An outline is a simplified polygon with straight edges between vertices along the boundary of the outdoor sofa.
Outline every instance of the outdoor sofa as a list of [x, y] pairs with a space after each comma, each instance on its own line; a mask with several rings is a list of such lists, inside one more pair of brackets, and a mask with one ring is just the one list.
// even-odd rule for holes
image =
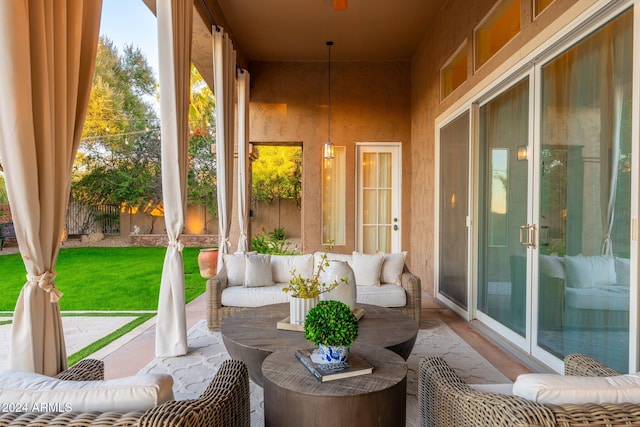
[[[0, 426], [103, 426], [137, 426], [192, 427], [196, 426], [245, 427], [250, 426], [250, 402], [248, 372], [244, 362], [236, 360], [225, 360], [206, 390], [197, 399], [176, 401], [170, 400], [144, 411], [105, 411], [47, 412], [43, 413], [31, 412], [21, 413], [0, 411]], [[93, 359], [85, 359], [58, 375], [57, 379], [72, 381], [99, 381], [104, 379], [104, 366], [102, 361]], [[64, 402], [54, 402], [54, 398], [47, 402], [36, 402], [32, 404], [64, 405]], [[8, 408], [18, 402], [6, 402], [0, 398], [0, 404]]]
[[[557, 374], [528, 374], [523, 378], [550, 379], [556, 384], [555, 389], [551, 387], [528, 386], [528, 392], [550, 393], [554, 399], [559, 400], [580, 394], [585, 399], [584, 393], [591, 393], [606, 401], [599, 403], [539, 403], [519, 396], [486, 391], [501, 387], [494, 385], [467, 385], [441, 357], [431, 357], [420, 360], [418, 386], [418, 399], [421, 418], [421, 427], [485, 426], [575, 426], [596, 425], [601, 426], [640, 425], [640, 403], [620, 403], [605, 403], [612, 394], [627, 397], [631, 394], [637, 396], [640, 391], [640, 385], [631, 387], [627, 383], [639, 381], [636, 375], [623, 375], [586, 355], [574, 354], [565, 356], [564, 363], [565, 376]], [[572, 391], [567, 385], [562, 385], [564, 380], [569, 383], [598, 381], [601, 387], [609, 385], [608, 389], [584, 386]]]
[[[357, 303], [376, 305], [391, 308], [407, 314], [420, 324], [421, 306], [421, 281], [419, 277], [410, 272], [405, 263], [407, 252], [388, 254], [363, 254], [356, 252], [349, 254], [341, 254], [326, 252], [316, 252], [315, 254], [293, 255], [268, 255], [247, 253], [225, 254], [223, 258], [223, 265], [218, 274], [207, 281], [206, 292], [207, 323], [209, 330], [218, 330], [222, 321], [227, 317], [247, 308], [289, 302], [289, 295], [281, 289], [287, 286], [293, 270], [306, 277], [313, 274], [323, 254], [330, 260], [347, 261], [352, 268], [356, 277]], [[267, 258], [270, 268], [265, 272], [253, 266], [263, 264]]]

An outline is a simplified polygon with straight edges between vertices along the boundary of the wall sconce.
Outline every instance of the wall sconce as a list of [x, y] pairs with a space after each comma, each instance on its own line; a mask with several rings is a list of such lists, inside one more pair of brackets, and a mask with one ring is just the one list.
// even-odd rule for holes
[[527, 160], [528, 158], [528, 153], [527, 146], [525, 145], [521, 146], [518, 146], [517, 149], [517, 160], [520, 161]]
[[456, 192], [452, 193], [450, 201], [451, 207], [452, 208], [456, 208], [456, 195], [455, 193]]

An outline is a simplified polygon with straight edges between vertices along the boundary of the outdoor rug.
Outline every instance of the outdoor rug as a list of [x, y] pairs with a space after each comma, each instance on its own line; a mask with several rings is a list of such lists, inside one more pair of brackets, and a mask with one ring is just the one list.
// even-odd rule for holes
[[[420, 422], [417, 404], [417, 373], [420, 360], [427, 356], [442, 356], [467, 383], [510, 383], [508, 379], [440, 320], [423, 321], [427, 326], [419, 331], [415, 346], [407, 362], [409, 369], [407, 381], [407, 426], [419, 426]], [[186, 356], [155, 359], [142, 369], [139, 373], [164, 373], [172, 375], [174, 382], [174, 391], [177, 399], [197, 397], [207, 386], [217, 371], [222, 361], [229, 358], [219, 332], [209, 332], [206, 326], [206, 321], [202, 320], [191, 328], [188, 334], [189, 352]], [[264, 426], [263, 407], [263, 389], [251, 381], [251, 425], [257, 427]]]

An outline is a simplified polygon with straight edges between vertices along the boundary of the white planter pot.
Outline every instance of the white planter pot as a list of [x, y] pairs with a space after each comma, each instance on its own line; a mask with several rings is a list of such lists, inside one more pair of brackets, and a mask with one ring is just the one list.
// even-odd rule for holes
[[314, 298], [299, 298], [290, 296], [290, 323], [293, 324], [304, 325], [307, 313], [314, 307], [318, 304], [318, 297]]
[[[320, 279], [323, 283], [332, 283], [336, 280], [341, 284], [330, 291], [322, 293], [319, 298], [322, 300], [338, 300], [348, 305], [352, 310], [355, 308], [357, 295], [355, 276], [353, 270], [346, 261], [329, 260], [329, 265], [323, 273], [321, 274]], [[341, 283], [339, 282], [344, 278], [348, 279], [346, 283]]]

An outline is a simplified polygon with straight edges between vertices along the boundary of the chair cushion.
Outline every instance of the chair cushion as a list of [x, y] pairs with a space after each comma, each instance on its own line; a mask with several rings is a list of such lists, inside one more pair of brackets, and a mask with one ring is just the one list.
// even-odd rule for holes
[[613, 311], [629, 311], [630, 299], [630, 289], [626, 286], [604, 286], [582, 289], [578, 289], [567, 287], [565, 290], [565, 302], [566, 306], [579, 309], [610, 310]]
[[271, 258], [271, 254], [255, 254], [247, 253], [245, 256], [245, 269], [243, 286], [248, 287], [257, 287], [270, 286], [274, 284], [272, 276]]
[[406, 292], [403, 287], [392, 284], [382, 284], [379, 286], [357, 286], [357, 303], [375, 305], [385, 307], [406, 307]]
[[103, 412], [112, 411], [125, 412], [137, 410], [147, 410], [164, 402], [173, 400], [173, 380], [171, 376], [162, 374], [142, 374], [110, 380], [94, 381], [67, 381], [39, 374], [24, 371], [10, 370], [0, 370], [0, 402], [6, 402], [21, 408], [14, 412], [45, 412], [96, 411]]
[[271, 286], [259, 287], [251, 287], [235, 286], [224, 288], [221, 295], [221, 303], [223, 306], [244, 307], [258, 307], [273, 304], [284, 303], [289, 301], [289, 295], [281, 290], [288, 285], [285, 283], [277, 283]]
[[381, 268], [380, 283], [385, 284], [392, 284], [401, 285], [402, 272], [403, 272], [407, 252], [405, 251], [398, 253], [384, 253], [384, 260]]
[[271, 255], [271, 260], [272, 276], [275, 283], [288, 283], [291, 278], [291, 273], [295, 268], [296, 274], [300, 274], [304, 278], [312, 278], [314, 270], [313, 259], [313, 254], [306, 254], [302, 255]]
[[535, 402], [561, 405], [565, 404], [608, 403], [640, 403], [640, 374], [634, 374], [605, 377], [564, 376], [556, 374], [520, 374], [513, 385], [513, 394]]
[[354, 272], [357, 286], [380, 286], [380, 278], [382, 265], [384, 261], [384, 256], [382, 253], [372, 254], [364, 254], [354, 251], [352, 255], [352, 260], [350, 264]]

